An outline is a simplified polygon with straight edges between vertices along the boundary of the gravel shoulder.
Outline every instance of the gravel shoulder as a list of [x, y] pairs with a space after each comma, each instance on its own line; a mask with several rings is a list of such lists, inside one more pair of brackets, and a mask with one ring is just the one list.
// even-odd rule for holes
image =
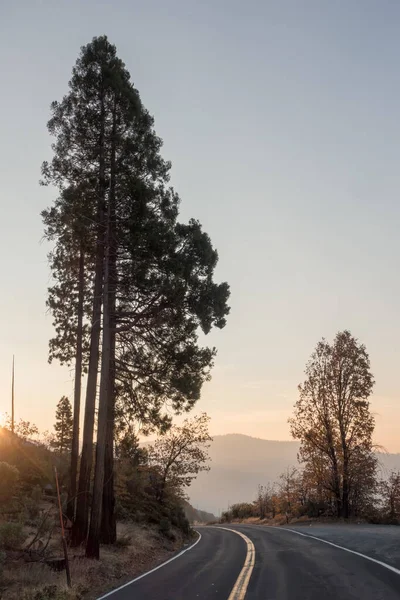
[[305, 534], [321, 538], [339, 545], [364, 554], [373, 558], [380, 560], [400, 569], [400, 527], [391, 525], [343, 524], [320, 524], [316, 523], [308, 524], [304, 523], [281, 527], [298, 531]]

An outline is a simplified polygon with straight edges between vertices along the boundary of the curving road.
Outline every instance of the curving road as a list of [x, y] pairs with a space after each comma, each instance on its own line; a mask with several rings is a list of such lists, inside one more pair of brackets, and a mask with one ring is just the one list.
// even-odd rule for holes
[[214, 598], [227, 600], [242, 570], [246, 557], [247, 549], [244, 540], [235, 533], [220, 529], [212, 528], [201, 528], [201, 539], [196, 545], [164, 566], [124, 587], [102, 597], [111, 600], [190, 600]]
[[[103, 597], [112, 600], [188, 600], [217, 598], [223, 600], [400, 600], [400, 572], [394, 565], [392, 570], [356, 554], [357, 548], [352, 553], [309, 537], [314, 531], [301, 530], [300, 535], [284, 528], [277, 528], [247, 525], [228, 525], [236, 532], [216, 527], [200, 527], [201, 538], [199, 542], [167, 564], [120, 589]], [[354, 540], [359, 533], [352, 530], [353, 548], [358, 545]], [[341, 544], [346, 547], [346, 533], [341, 533]], [[375, 549], [375, 559], [385, 562], [386, 556], [380, 557]], [[390, 535], [397, 536], [400, 544], [400, 528]], [[360, 535], [365, 535], [365, 530], [360, 530]], [[386, 533], [382, 530], [382, 542]]]

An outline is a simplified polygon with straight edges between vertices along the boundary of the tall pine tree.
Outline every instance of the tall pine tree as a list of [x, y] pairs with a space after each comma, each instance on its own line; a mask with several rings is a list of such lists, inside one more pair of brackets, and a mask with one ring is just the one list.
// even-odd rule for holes
[[[154, 131], [152, 118], [143, 106], [126, 70], [107, 38], [101, 37], [84, 47], [73, 71], [69, 94], [59, 103], [53, 103], [50, 130], [56, 137], [53, 161], [43, 167], [47, 178], [61, 188], [84, 185], [86, 193], [81, 197], [86, 209], [93, 216], [87, 222], [87, 239], [93, 241], [88, 255], [93, 256], [91, 274], [92, 312], [83, 447], [78, 492], [79, 496], [74, 531], [74, 542], [78, 543], [88, 536], [86, 552], [88, 557], [98, 557], [100, 537], [107, 543], [115, 540], [113, 482], [115, 409], [154, 427], [164, 427], [168, 422], [164, 410], [168, 404], [177, 412], [190, 409], [199, 397], [202, 384], [209, 376], [216, 349], [203, 348], [198, 345], [198, 330], [208, 333], [213, 326], [224, 327], [229, 291], [227, 284], [214, 284], [213, 275], [218, 257], [208, 237], [195, 220], [184, 226], [177, 222], [179, 198], [168, 184], [170, 165], [159, 155], [162, 143]], [[96, 384], [101, 332], [101, 367], [95, 469], [89, 532], [89, 493]]]

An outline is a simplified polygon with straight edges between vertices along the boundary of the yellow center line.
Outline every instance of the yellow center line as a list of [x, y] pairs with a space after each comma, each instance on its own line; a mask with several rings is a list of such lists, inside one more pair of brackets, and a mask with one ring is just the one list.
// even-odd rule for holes
[[228, 600], [244, 600], [255, 563], [255, 548], [253, 542], [245, 535], [238, 531], [229, 528], [221, 527], [217, 528], [233, 532], [243, 538], [246, 543], [247, 549], [247, 553], [243, 567], [233, 588], [229, 596]]

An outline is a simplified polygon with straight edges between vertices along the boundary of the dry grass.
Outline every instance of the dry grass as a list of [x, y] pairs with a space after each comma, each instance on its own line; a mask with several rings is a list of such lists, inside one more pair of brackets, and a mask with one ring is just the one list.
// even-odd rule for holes
[[316, 523], [336, 523], [340, 522], [347, 523], [360, 523], [368, 521], [358, 518], [345, 520], [336, 518], [331, 516], [327, 517], [310, 517], [306, 515], [290, 518], [288, 522], [286, 516], [278, 513], [274, 518], [269, 518], [261, 519], [257, 517], [250, 517], [243, 519], [233, 519], [231, 523], [243, 523], [259, 525], [280, 526], [293, 524], [301, 524], [305, 523], [309, 524]]
[[[231, 523], [242, 523], [258, 525], [279, 526], [286, 525], [287, 521], [286, 516], [281, 514], [277, 514], [274, 518], [267, 518], [261, 519], [258, 517], [250, 517], [242, 519], [232, 519]], [[294, 519], [290, 519], [288, 523], [294, 523], [310, 521], [309, 517], [305, 516]]]
[[146, 527], [133, 524], [118, 524], [118, 537], [123, 543], [101, 548], [101, 561], [90, 561], [80, 554], [71, 550], [71, 575], [73, 586], [72, 590], [67, 589], [65, 581], [65, 572], [56, 573], [43, 563], [27, 563], [21, 558], [8, 560], [3, 571], [0, 600], [79, 600], [83, 598], [90, 600], [124, 583], [166, 559], [184, 543], [181, 537], [176, 531], [176, 541], [168, 540], [160, 535], [155, 527]]
[[244, 518], [242, 522], [244, 523], [253, 524], [259, 524], [263, 522], [265, 522], [265, 520], [261, 520], [260, 518], [256, 517], [249, 517], [245, 519]]
[[315, 521], [317, 519], [313, 518], [308, 517], [310, 516], [304, 515], [303, 516], [291, 519], [290, 524], [303, 523], [310, 523]]

